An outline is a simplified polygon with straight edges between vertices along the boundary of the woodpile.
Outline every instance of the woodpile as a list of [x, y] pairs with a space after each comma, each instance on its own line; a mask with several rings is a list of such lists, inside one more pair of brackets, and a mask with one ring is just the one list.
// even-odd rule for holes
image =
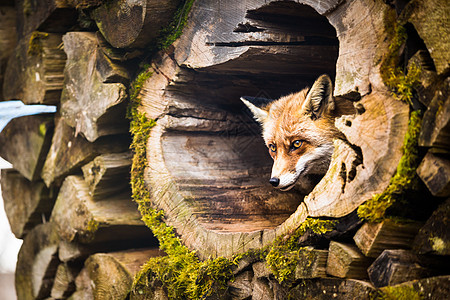
[[[449, 293], [449, 220], [450, 195], [449, 4], [442, 0], [381, 1], [365, 0], [288, 1], [236, 0], [222, 1], [192, 0], [65, 0], [8, 1], [0, 5], [0, 100], [20, 99], [27, 104], [56, 104], [58, 113], [15, 118], [0, 132], [0, 156], [12, 163], [13, 169], [1, 171], [1, 185], [5, 208], [13, 233], [24, 241], [17, 262], [16, 287], [18, 299], [158, 299], [181, 298], [225, 299], [368, 299], [409, 295], [404, 299], [440, 299]], [[309, 195], [276, 190], [268, 183], [272, 162], [261, 137], [261, 130], [239, 98], [244, 95], [272, 99], [303, 89], [325, 72], [334, 79], [334, 96], [353, 102], [354, 111], [334, 121], [343, 138], [336, 139], [329, 169]], [[150, 129], [135, 127], [145, 119]]]

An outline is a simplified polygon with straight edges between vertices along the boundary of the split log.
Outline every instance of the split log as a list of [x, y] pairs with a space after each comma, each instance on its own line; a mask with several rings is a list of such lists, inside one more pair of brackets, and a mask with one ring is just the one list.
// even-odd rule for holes
[[326, 277], [326, 269], [327, 263], [328, 251], [324, 250], [321, 250], [305, 248], [299, 252], [299, 262], [296, 267], [295, 272], [295, 279], [302, 279], [322, 277]]
[[432, 100], [423, 118], [422, 129], [419, 138], [419, 146], [426, 147], [433, 147], [433, 152], [444, 152], [448, 153], [448, 149], [450, 149], [450, 78], [447, 78], [436, 91]]
[[102, 253], [94, 254], [87, 259], [84, 267], [86, 270], [92, 286], [92, 291], [94, 299], [125, 299], [131, 290], [131, 288], [134, 277], [141, 267], [149, 258], [163, 255], [163, 252], [156, 248], [147, 249], [131, 250], [122, 252]]
[[58, 33], [62, 33], [67, 32], [70, 28], [76, 24], [77, 18], [77, 13], [75, 9], [69, 7], [66, 1], [56, 0], [38, 0], [34, 1], [20, 0], [15, 2], [17, 13], [17, 31], [19, 38], [21, 38], [36, 30]]
[[92, 287], [92, 283], [89, 277], [88, 269], [84, 268], [80, 271], [80, 272], [76, 278], [75, 282], [76, 286], [76, 291], [67, 299], [74, 300], [94, 300]]
[[56, 119], [56, 126], [51, 146], [42, 169], [41, 176], [47, 186], [54, 184], [59, 185], [62, 178], [74, 172], [79, 168], [101, 154], [107, 153], [122, 152], [127, 150], [129, 143], [129, 136], [125, 135], [111, 136], [104, 137], [93, 143], [89, 142], [80, 135], [77, 136], [74, 129], [67, 125], [63, 118]]
[[6, 100], [20, 99], [26, 104], [40, 103], [47, 104], [57, 104], [60, 100], [64, 77], [63, 72], [66, 60], [66, 56], [64, 52], [61, 48], [62, 40], [62, 35], [60, 34], [41, 32], [34, 32], [20, 40], [13, 54], [10, 55], [8, 62], [3, 85], [3, 94]]
[[[449, 51], [450, 45], [450, 21], [448, 17], [450, 13], [450, 7], [445, 0], [435, 0], [427, 1], [415, 0], [409, 2], [404, 11], [402, 16], [403, 20], [412, 23], [420, 36], [422, 38], [430, 52], [432, 58], [438, 74], [443, 74], [444, 72], [449, 70], [450, 55]], [[441, 9], [436, 9], [438, 7]]]
[[75, 279], [77, 271], [66, 263], [62, 263], [58, 266], [54, 280], [53, 286], [51, 292], [51, 297], [55, 299], [65, 299], [72, 294], [75, 290]]
[[423, 224], [419, 222], [413, 222], [401, 223], [393, 220], [387, 219], [379, 223], [365, 223], [358, 231], [354, 237], [354, 241], [363, 254], [366, 256], [376, 258], [386, 249], [409, 249], [412, 247], [412, 243], [416, 235]]
[[94, 201], [90, 195], [88, 188], [82, 177], [78, 176], [67, 176], [61, 188], [52, 213], [51, 220], [57, 225], [61, 238], [68, 242], [75, 241], [83, 243], [91, 243], [95, 244], [109, 242], [125, 243], [126, 240], [130, 241], [142, 239], [155, 240], [150, 230], [146, 227], [142, 221], [136, 205], [131, 199], [128, 193], [112, 196], [107, 198], [102, 201]]
[[450, 199], [447, 199], [440, 207], [433, 212], [432, 216], [428, 219], [423, 227], [419, 231], [413, 243], [413, 250], [420, 254], [450, 255], [450, 218], [449, 220], [450, 212]]
[[419, 257], [407, 250], [385, 250], [373, 263], [368, 270], [368, 274], [371, 281], [376, 287], [380, 287], [397, 284], [408, 281], [429, 277], [437, 272], [427, 267]]
[[[126, 88], [120, 81], [125, 82], [128, 76], [125, 70], [111, 62], [99, 48], [98, 42], [95, 34], [87, 32], [70, 32], [63, 36], [64, 49], [67, 54], [67, 62], [64, 74], [64, 86], [61, 97], [61, 113], [68, 124], [76, 129], [76, 133], [82, 133], [88, 141], [93, 142], [101, 136], [123, 133], [128, 131], [128, 123], [125, 117], [126, 102], [124, 102], [127, 97]], [[110, 82], [115, 80], [119, 82]]]
[[[384, 14], [396, 14], [384, 1], [306, 1], [310, 6], [293, 2], [259, 1], [230, 1], [225, 6], [208, 1], [198, 0], [193, 5], [187, 23], [179, 40], [174, 43], [170, 53], [159, 52], [148, 71], [153, 74], [144, 84], [141, 92], [142, 110], [148, 118], [157, 120], [147, 144], [147, 160], [149, 164], [145, 177], [155, 207], [166, 212], [166, 222], [174, 227], [188, 247], [195, 250], [201, 257], [226, 256], [267, 245], [277, 236], [292, 231], [309, 216], [343, 217], [349, 214], [374, 194], [384, 191], [396, 169], [402, 153], [401, 149], [409, 120], [409, 107], [393, 98], [380, 78], [379, 61], [373, 59], [388, 53], [388, 41]], [[274, 99], [300, 90], [309, 84], [322, 73], [336, 75], [334, 94], [355, 101], [358, 113], [336, 120], [336, 126], [347, 139], [337, 142], [329, 171], [308, 197], [292, 191], [284, 193], [272, 189], [268, 183], [272, 163], [260, 135], [260, 128], [252, 119], [238, 99], [245, 94]], [[216, 22], [218, 16], [228, 22]]]
[[35, 226], [49, 219], [54, 200], [50, 196], [50, 192], [42, 181], [35, 182], [31, 182], [12, 169], [8, 170], [1, 170], [1, 188], [5, 211], [7, 215], [12, 231], [17, 238], [22, 238]]
[[92, 247], [74, 242], [70, 242], [63, 240], [60, 241], [58, 253], [59, 260], [63, 262], [63, 263], [72, 262], [79, 260], [83, 260], [84, 261], [87, 257], [95, 252], [95, 251]]
[[3, 94], [2, 88], [3, 88], [4, 75], [8, 58], [14, 50], [16, 43], [16, 11], [14, 8], [14, 3], [12, 3], [10, 7], [4, 4], [0, 5], [0, 99], [3, 100], [4, 99]]
[[338, 299], [356, 299], [367, 300], [372, 299], [371, 294], [375, 291], [372, 285], [367, 282], [351, 279], [346, 280], [333, 278], [320, 278], [314, 279], [304, 280], [289, 292], [287, 299], [315, 299], [319, 300]]
[[450, 196], [450, 161], [447, 157], [438, 155], [428, 152], [417, 169], [417, 173], [433, 195], [439, 197], [446, 197]]
[[49, 149], [54, 127], [52, 117], [48, 115], [37, 115], [33, 116], [26, 116], [14, 119], [4, 128], [0, 134], [0, 156], [10, 162], [16, 170], [20, 172], [24, 177], [31, 181], [36, 180], [40, 177], [45, 158]]
[[356, 246], [349, 244], [344, 244], [332, 241], [330, 243], [326, 270], [327, 274], [341, 278], [364, 279], [368, 279], [367, 269], [373, 261], [373, 260], [364, 256], [359, 250]]
[[57, 231], [52, 223], [47, 223], [36, 226], [25, 238], [18, 256], [15, 281], [16, 290], [18, 299], [43, 299], [50, 296], [53, 280], [56, 273], [59, 262], [57, 256], [57, 250], [59, 241], [59, 237]]
[[130, 182], [131, 160], [132, 156], [131, 152], [122, 152], [124, 153], [108, 154], [97, 156], [94, 160], [82, 167], [84, 178], [89, 188], [89, 194], [95, 199], [110, 196], [130, 189], [129, 180]]
[[144, 48], [146, 45], [157, 37], [161, 29], [167, 26], [181, 1], [177, 0], [164, 1], [158, 0], [137, 0], [139, 1], [129, 0], [124, 1], [115, 0], [106, 3], [92, 11], [91, 16], [95, 20], [100, 31], [109, 43], [116, 48]]

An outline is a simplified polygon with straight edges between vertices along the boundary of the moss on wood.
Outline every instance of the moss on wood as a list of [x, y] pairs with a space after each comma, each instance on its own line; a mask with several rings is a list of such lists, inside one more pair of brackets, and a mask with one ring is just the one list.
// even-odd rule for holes
[[30, 56], [39, 55], [41, 54], [43, 50], [42, 39], [46, 38], [48, 37], [48, 33], [40, 32], [36, 31], [31, 34], [31, 36], [29, 40], [29, 44], [28, 48], [27, 53]]

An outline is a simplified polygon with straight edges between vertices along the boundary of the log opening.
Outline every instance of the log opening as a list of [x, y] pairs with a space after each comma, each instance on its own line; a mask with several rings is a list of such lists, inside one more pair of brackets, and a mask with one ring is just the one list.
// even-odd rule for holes
[[215, 40], [216, 34], [205, 42], [205, 51], [213, 51], [229, 58], [237, 48], [248, 47], [245, 53], [222, 63], [213, 63], [208, 66], [198, 68], [182, 64], [174, 83], [165, 87], [164, 98], [169, 103], [158, 123], [164, 128], [160, 131], [154, 130], [149, 144], [157, 144], [161, 146], [149, 146], [151, 151], [155, 150], [160, 154], [150, 153], [161, 157], [172, 181], [168, 184], [161, 182], [164, 177], [159, 173], [160, 167], [153, 159], [149, 159], [153, 179], [163, 195], [172, 183], [196, 219], [205, 229], [221, 232], [252, 232], [277, 227], [296, 211], [304, 196], [296, 192], [281, 192], [272, 188], [268, 181], [271, 171], [272, 161], [262, 139], [260, 126], [253, 120], [251, 114], [238, 99], [245, 95], [275, 99], [310, 86], [318, 76], [325, 73], [335, 77], [339, 42], [334, 28], [325, 17], [320, 15], [312, 7], [292, 2], [274, 2], [256, 9], [247, 10], [244, 22], [236, 23], [231, 37]]

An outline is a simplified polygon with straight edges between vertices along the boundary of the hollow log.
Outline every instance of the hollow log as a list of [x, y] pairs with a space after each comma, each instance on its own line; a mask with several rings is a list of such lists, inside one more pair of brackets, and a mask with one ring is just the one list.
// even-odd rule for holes
[[412, 242], [422, 225], [420, 222], [413, 222], [401, 223], [393, 220], [387, 219], [379, 223], [365, 223], [358, 231], [354, 237], [354, 241], [363, 254], [366, 256], [376, 258], [386, 249], [410, 249], [412, 246]]
[[76, 24], [77, 18], [77, 13], [75, 9], [69, 7], [66, 1], [56, 0], [38, 0], [34, 1], [20, 0], [15, 2], [17, 13], [17, 33], [19, 38], [21, 38], [36, 30], [58, 33], [62, 33], [67, 32], [70, 28]]
[[16, 171], [12, 169], [8, 170], [5, 169], [1, 171], [1, 188], [4, 204], [4, 208], [10, 224], [11, 230], [17, 238], [22, 238], [35, 226], [49, 219], [54, 202], [50, 195], [50, 192], [42, 181], [31, 182], [25, 178]]
[[49, 149], [54, 127], [52, 117], [48, 115], [37, 115], [33, 116], [26, 116], [14, 119], [0, 132], [0, 156], [10, 162], [16, 170], [20, 172], [26, 179], [33, 181], [39, 178], [47, 153]]
[[64, 77], [63, 73], [66, 60], [66, 56], [64, 52], [61, 48], [62, 42], [62, 35], [57, 33], [37, 32], [36, 31], [20, 40], [14, 52], [9, 58], [3, 84], [3, 94], [6, 100], [20, 99], [27, 104], [39, 103], [48, 104], [57, 104], [60, 100]]
[[18, 299], [44, 299], [50, 296], [54, 276], [55, 276], [59, 262], [57, 256], [59, 237], [56, 229], [52, 223], [47, 223], [36, 226], [25, 238], [23, 244], [19, 253], [18, 258], [15, 276], [15, 284]]
[[447, 157], [438, 155], [428, 152], [417, 169], [417, 173], [422, 180], [426, 185], [430, 191], [432, 195], [439, 197], [446, 197], [450, 196], [450, 161]]
[[124, 153], [108, 154], [98, 156], [92, 161], [82, 167], [84, 178], [89, 188], [89, 194], [95, 199], [110, 196], [123, 191], [130, 189], [129, 180], [130, 180], [131, 162], [132, 155], [131, 152], [122, 152]]
[[139, 1], [129, 0], [124, 1], [114, 0], [100, 6], [92, 11], [91, 16], [95, 21], [100, 31], [108, 42], [114, 47], [119, 48], [144, 48], [151, 41], [157, 37], [161, 29], [167, 26], [180, 2], [179, 0], [162, 1], [160, 0], [137, 0]]
[[448, 199], [437, 208], [419, 231], [419, 232], [415, 238], [413, 245], [413, 250], [418, 253], [423, 254], [450, 255], [450, 233], [449, 229], [450, 223], [450, 199]]
[[[147, 159], [146, 180], [155, 207], [166, 212], [166, 222], [174, 227], [188, 247], [197, 251], [200, 257], [226, 256], [267, 245], [277, 236], [292, 231], [309, 216], [343, 217], [351, 213], [361, 204], [386, 188], [398, 165], [409, 116], [409, 106], [393, 98], [380, 78], [380, 58], [389, 50], [384, 15], [394, 13], [383, 1], [304, 1], [308, 6], [293, 2], [233, 1], [224, 6], [208, 1], [199, 0], [194, 3], [180, 39], [175, 42], [170, 52], [159, 52], [148, 71], [153, 75], [144, 83], [141, 93], [142, 102], [141, 111], [156, 122], [147, 144]], [[344, 141], [336, 141], [335, 150], [328, 172], [308, 197], [293, 191], [282, 193], [268, 185], [271, 161], [260, 135], [260, 129], [239, 100], [242, 95], [251, 95], [274, 99], [300, 90], [309, 84], [323, 72], [335, 77], [334, 95], [354, 101], [359, 113], [336, 119], [336, 126], [345, 136]], [[216, 22], [218, 17], [228, 22]]]
[[128, 193], [112, 196], [102, 200], [94, 201], [90, 195], [88, 188], [82, 177], [73, 175], [66, 177], [58, 195], [51, 217], [51, 221], [57, 225], [61, 238], [68, 242], [75, 241], [94, 244], [110, 242], [125, 243], [125, 241], [142, 240], [154, 240], [153, 236], [148, 228], [144, 224], [138, 211], [135, 203], [133, 203]]
[[0, 7], [0, 99], [4, 101], [3, 92], [3, 87], [4, 75], [8, 58], [13, 51], [17, 42], [16, 39], [16, 11], [14, 8], [13, 4], [10, 6], [3, 4]]
[[75, 279], [76, 271], [66, 263], [59, 263], [55, 276], [53, 286], [51, 290], [51, 297], [55, 299], [64, 299], [71, 295], [75, 290]]
[[359, 250], [356, 246], [349, 244], [344, 244], [332, 241], [330, 243], [326, 270], [327, 274], [341, 278], [364, 279], [368, 279], [367, 268], [369, 267], [373, 260], [364, 256]]
[[[68, 124], [76, 129], [76, 134], [81, 133], [88, 141], [93, 142], [101, 136], [116, 134], [127, 132], [128, 123], [125, 117], [125, 101], [127, 97], [126, 88], [119, 80], [126, 81], [128, 75], [125, 70], [111, 62], [99, 48], [98, 42], [95, 34], [87, 32], [68, 32], [63, 38], [65, 51], [68, 58], [64, 73], [64, 86], [61, 97], [61, 113]], [[120, 82], [110, 82], [116, 80]]]
[[87, 271], [92, 287], [92, 291], [94, 299], [125, 299], [131, 290], [133, 279], [140, 268], [149, 258], [164, 255], [158, 248], [152, 248], [150, 249], [138, 249], [121, 252], [103, 253], [94, 254], [87, 259], [84, 267]]
[[56, 125], [51, 145], [42, 170], [41, 176], [47, 186], [54, 184], [59, 185], [63, 177], [74, 172], [79, 168], [101, 154], [107, 153], [122, 152], [128, 149], [129, 139], [128, 135], [108, 136], [102, 138], [93, 143], [91, 143], [81, 136], [76, 134], [75, 130], [67, 124], [63, 118], [59, 118], [55, 121]]
[[381, 287], [391, 285], [432, 276], [436, 272], [427, 266], [421, 259], [411, 252], [407, 250], [385, 250], [373, 263], [368, 270], [369, 277], [374, 286]]

